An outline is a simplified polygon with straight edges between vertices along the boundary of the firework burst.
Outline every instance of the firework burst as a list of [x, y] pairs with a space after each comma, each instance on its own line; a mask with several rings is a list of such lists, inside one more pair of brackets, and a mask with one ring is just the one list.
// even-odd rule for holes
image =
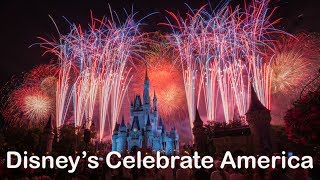
[[53, 108], [51, 99], [43, 93], [38, 92], [34, 92], [30, 94], [32, 95], [26, 95], [24, 98], [23, 107], [22, 105], [22, 110], [28, 119], [32, 119], [37, 121], [44, 120], [48, 118], [52, 112]]
[[319, 48], [320, 43], [319, 38], [314, 35], [310, 34], [300, 34], [293, 38], [289, 38], [281, 37], [276, 46], [276, 51], [271, 65], [272, 71], [272, 94], [296, 95], [300, 92], [301, 88], [305, 83], [304, 81], [309, 78], [313, 76], [319, 68], [320, 49]]
[[[186, 111], [186, 102], [182, 78], [180, 69], [175, 67], [171, 61], [165, 57], [149, 57], [147, 66], [148, 70], [148, 76], [151, 82], [151, 87], [156, 95], [158, 100], [158, 105], [159, 113], [164, 119], [173, 121], [180, 120], [184, 120]], [[145, 64], [141, 64], [136, 67], [135, 75], [131, 84], [132, 84], [133, 90], [135, 94], [142, 92], [141, 85], [144, 81], [146, 65]], [[161, 58], [161, 60], [158, 59]]]
[[47, 120], [49, 116], [53, 113], [53, 103], [52, 99], [43, 92], [40, 88], [34, 87], [21, 87], [14, 90], [10, 95], [7, 106], [6, 105], [7, 112], [4, 112], [5, 116], [13, 121], [17, 125], [37, 125], [41, 122], [43, 122]]

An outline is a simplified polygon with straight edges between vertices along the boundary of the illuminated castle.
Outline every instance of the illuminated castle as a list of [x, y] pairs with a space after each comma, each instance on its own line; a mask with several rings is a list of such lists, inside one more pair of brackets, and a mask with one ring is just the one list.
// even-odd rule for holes
[[150, 89], [150, 82], [148, 77], [147, 70], [146, 70], [144, 83], [143, 100], [142, 102], [140, 95], [135, 96], [134, 102], [131, 102], [130, 111], [130, 123], [126, 125], [124, 121], [124, 117], [122, 117], [121, 124], [116, 124], [113, 132], [112, 139], [112, 150], [115, 151], [122, 152], [135, 150], [142, 149], [146, 149], [153, 152], [160, 151], [165, 154], [175, 154], [179, 149], [179, 143], [178, 145], [179, 136], [175, 127], [172, 127], [168, 133], [161, 118], [158, 113], [158, 107], [156, 93], [154, 92], [153, 102], [151, 106]]

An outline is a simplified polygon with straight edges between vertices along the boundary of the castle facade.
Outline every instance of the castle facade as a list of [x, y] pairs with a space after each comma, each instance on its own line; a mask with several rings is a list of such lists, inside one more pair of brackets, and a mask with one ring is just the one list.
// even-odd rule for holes
[[159, 118], [157, 99], [155, 91], [151, 105], [150, 90], [150, 82], [146, 69], [144, 84], [143, 97], [136, 95], [133, 102], [131, 102], [130, 109], [130, 122], [126, 125], [123, 116], [120, 124], [117, 123], [115, 126], [112, 137], [112, 151], [117, 151], [121, 153], [134, 150], [145, 149], [153, 152], [154, 153], [159, 151], [166, 155], [175, 154], [179, 151], [179, 136], [174, 126], [168, 132], [165, 126], [161, 117]]

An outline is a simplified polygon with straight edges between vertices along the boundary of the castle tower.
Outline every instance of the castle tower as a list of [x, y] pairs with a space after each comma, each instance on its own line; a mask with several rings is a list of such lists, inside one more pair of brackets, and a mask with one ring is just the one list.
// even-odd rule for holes
[[204, 133], [203, 121], [201, 119], [198, 109], [196, 109], [196, 116], [194, 121], [193, 124], [194, 125], [192, 129], [194, 138], [194, 144], [196, 149], [199, 153], [206, 152], [206, 137]]
[[118, 148], [117, 148], [121, 153], [125, 152], [126, 148], [127, 136], [127, 128], [125, 124], [124, 117], [125, 116], [122, 116], [122, 120], [120, 125], [119, 126], [118, 137], [117, 144]]
[[119, 128], [119, 132], [122, 133], [127, 131], [127, 128], [125, 124], [124, 117], [125, 116], [122, 116], [122, 120]]
[[157, 103], [157, 99], [155, 89], [154, 91], [153, 104], [153, 111], [156, 112], [158, 111]]
[[43, 136], [42, 139], [43, 139], [42, 143], [43, 145], [42, 152], [46, 153], [50, 153], [52, 150], [52, 146], [54, 138], [54, 131], [52, 123], [52, 119], [50, 115], [48, 122], [44, 128]]
[[261, 154], [264, 155], [270, 155], [272, 150], [271, 139], [271, 127], [270, 123], [271, 119], [270, 110], [265, 107], [260, 101], [252, 85], [251, 86], [251, 100], [249, 108], [246, 114], [246, 119], [248, 123], [253, 136], [255, 145], [255, 153]]
[[118, 144], [117, 140], [118, 138], [119, 124], [117, 123], [116, 122], [115, 127], [113, 131], [112, 138], [112, 151], [118, 151]]
[[159, 116], [158, 107], [157, 98], [155, 90], [154, 89], [153, 104], [153, 116], [151, 124], [152, 122], [152, 130], [155, 134], [156, 132], [158, 121]]
[[155, 133], [160, 134], [161, 134], [163, 127], [163, 121], [161, 116], [160, 119], [158, 123], [157, 124], [157, 125], [156, 129], [157, 127], [157, 132]]
[[149, 114], [148, 117], [148, 119], [146, 125], [146, 134], [145, 132], [146, 142], [147, 148], [152, 148], [153, 144], [153, 139], [154, 135], [152, 130], [152, 126]]
[[146, 68], [145, 75], [144, 85], [143, 98], [143, 103], [145, 104], [149, 104], [150, 106], [150, 81], [148, 77], [147, 69]]
[[148, 114], [148, 119], [146, 125], [146, 132], [151, 132], [152, 131], [152, 127], [150, 117]]
[[162, 144], [162, 149], [163, 149], [166, 154], [167, 152], [167, 147], [166, 134], [166, 130], [164, 124], [163, 125], [162, 120], [161, 118], [162, 128], [161, 132]]
[[172, 129], [171, 127], [170, 136], [170, 137], [172, 140], [173, 151], [174, 155], [179, 152], [179, 146], [178, 142], [179, 136], [175, 127], [173, 127]]

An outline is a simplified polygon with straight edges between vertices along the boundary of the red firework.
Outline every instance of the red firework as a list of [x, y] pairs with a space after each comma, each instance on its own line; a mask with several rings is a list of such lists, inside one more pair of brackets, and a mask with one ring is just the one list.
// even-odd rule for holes
[[172, 57], [170, 54], [171, 53], [166, 43], [163, 39], [158, 40], [159, 44], [151, 45], [150, 50], [146, 58], [146, 64], [138, 64], [134, 70], [134, 75], [131, 84], [133, 91], [130, 97], [132, 98], [133, 95], [142, 93], [143, 89], [143, 85], [145, 77], [145, 69], [148, 68], [148, 76], [150, 80], [151, 92], [151, 97], [153, 97], [155, 91], [157, 97], [160, 116], [171, 123], [178, 120], [184, 120], [186, 116], [186, 101], [181, 69], [176, 65], [174, 65]]
[[28, 87], [28, 85], [32, 86], [37, 85], [35, 86], [40, 85], [43, 80], [49, 77], [57, 77], [58, 75], [59, 70], [56, 65], [49, 64], [45, 64], [37, 66], [30, 71], [31, 72], [26, 73], [25, 79], [25, 83]]

